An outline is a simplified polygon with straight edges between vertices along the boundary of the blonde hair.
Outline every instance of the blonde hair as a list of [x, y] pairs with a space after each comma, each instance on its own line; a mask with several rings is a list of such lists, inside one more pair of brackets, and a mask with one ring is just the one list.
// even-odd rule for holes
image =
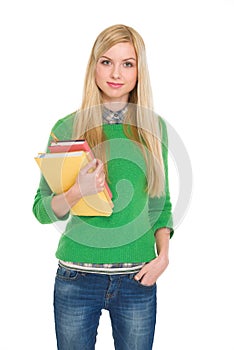
[[95, 81], [95, 74], [96, 64], [99, 58], [114, 45], [124, 42], [130, 42], [133, 46], [136, 52], [138, 73], [136, 85], [129, 95], [129, 106], [125, 122], [124, 129], [126, 136], [138, 143], [141, 148], [145, 158], [147, 171], [147, 190], [150, 196], [159, 196], [164, 195], [165, 179], [164, 167], [162, 154], [161, 137], [159, 122], [153, 111], [153, 101], [150, 80], [147, 65], [145, 46], [143, 39], [133, 28], [123, 25], [114, 25], [101, 32], [94, 43], [88, 63], [85, 77], [82, 102], [81, 107], [77, 112], [74, 128], [73, 137], [76, 139], [83, 137], [87, 140], [91, 147], [95, 149], [95, 156], [101, 158], [105, 165], [106, 161], [105, 136], [102, 127], [102, 95]]

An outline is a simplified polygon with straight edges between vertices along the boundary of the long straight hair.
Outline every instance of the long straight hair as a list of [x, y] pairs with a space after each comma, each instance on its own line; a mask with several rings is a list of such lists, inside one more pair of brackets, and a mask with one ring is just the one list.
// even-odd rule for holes
[[126, 136], [136, 142], [141, 148], [146, 162], [147, 178], [147, 191], [151, 197], [164, 195], [165, 181], [165, 174], [162, 154], [161, 133], [159, 119], [153, 111], [153, 99], [146, 57], [145, 45], [143, 39], [133, 28], [123, 25], [114, 25], [101, 32], [94, 43], [88, 63], [85, 77], [82, 102], [81, 106], [77, 113], [74, 125], [73, 137], [77, 139], [82, 137], [86, 139], [90, 145], [95, 151], [95, 155], [99, 158], [106, 164], [105, 136], [102, 126], [102, 94], [95, 82], [95, 72], [98, 59], [113, 46], [119, 43], [128, 42], [132, 44], [135, 50], [137, 58], [137, 66], [138, 72], [136, 85], [129, 95], [129, 108], [124, 123], [124, 129]]

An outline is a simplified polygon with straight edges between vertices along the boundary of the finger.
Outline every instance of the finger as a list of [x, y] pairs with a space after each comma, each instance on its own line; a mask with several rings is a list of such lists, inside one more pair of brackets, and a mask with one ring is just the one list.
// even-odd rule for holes
[[102, 187], [104, 186], [105, 182], [105, 180], [103, 179], [98, 178], [96, 182], [97, 186]]
[[105, 176], [103, 168], [103, 163], [99, 160], [97, 160], [96, 164], [95, 175], [97, 176], [101, 176], [101, 175]]
[[100, 186], [100, 189], [103, 190], [104, 190], [105, 185], [105, 181], [102, 181], [99, 186]]
[[141, 269], [134, 277], [135, 279], [139, 281], [139, 279], [140, 281], [147, 272], [148, 270], [148, 264], [145, 264]]
[[105, 180], [105, 175], [104, 170], [101, 170], [101, 172], [97, 172], [96, 175], [97, 180], [100, 182], [106, 181]]
[[144, 275], [144, 273], [141, 269], [134, 277], [135, 280], [140, 281]]

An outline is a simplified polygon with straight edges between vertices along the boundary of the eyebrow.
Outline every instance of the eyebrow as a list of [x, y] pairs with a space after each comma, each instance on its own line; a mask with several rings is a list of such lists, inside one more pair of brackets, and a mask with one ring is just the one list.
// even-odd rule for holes
[[[127, 61], [132, 60], [136, 61], [136, 59], [132, 57], [128, 58], [122, 60], [124, 61]], [[102, 56], [99, 58], [105, 58], [109, 60], [113, 60], [112, 59], [106, 56]]]

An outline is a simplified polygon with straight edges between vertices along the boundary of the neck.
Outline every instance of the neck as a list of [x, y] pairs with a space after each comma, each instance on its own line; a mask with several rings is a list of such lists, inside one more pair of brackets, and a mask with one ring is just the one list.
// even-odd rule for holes
[[127, 102], [113, 102], [107, 101], [109, 102], [105, 102], [103, 103], [105, 107], [106, 108], [114, 112], [117, 111], [119, 111], [123, 109], [127, 104]]

